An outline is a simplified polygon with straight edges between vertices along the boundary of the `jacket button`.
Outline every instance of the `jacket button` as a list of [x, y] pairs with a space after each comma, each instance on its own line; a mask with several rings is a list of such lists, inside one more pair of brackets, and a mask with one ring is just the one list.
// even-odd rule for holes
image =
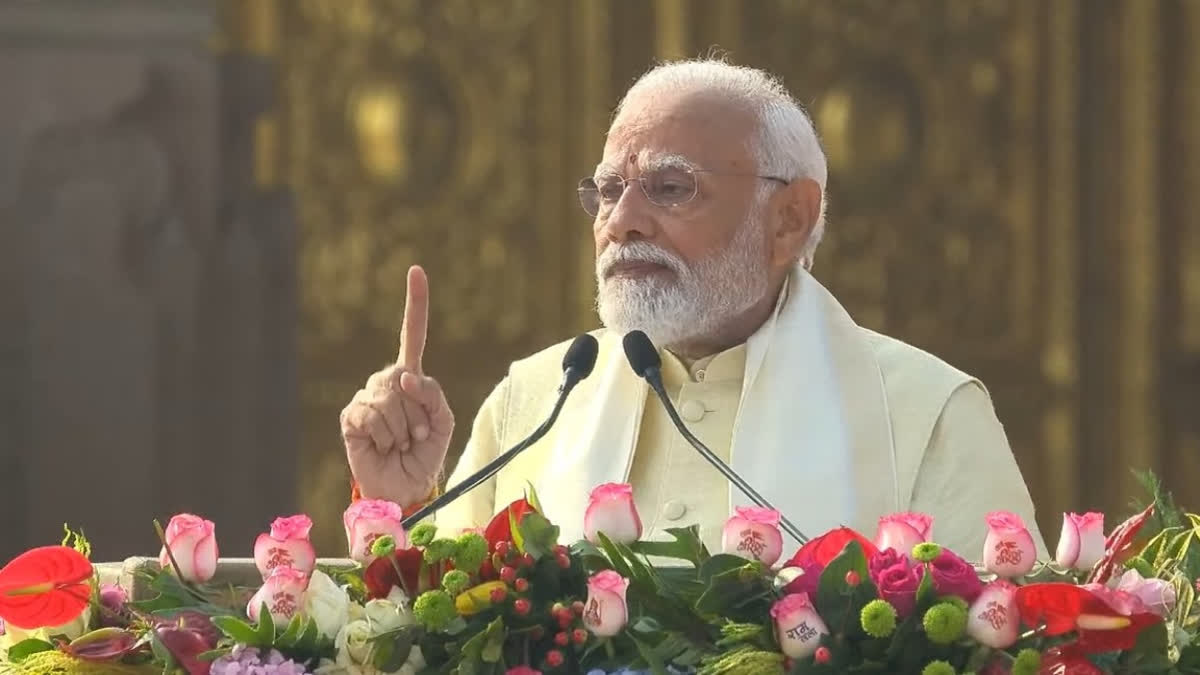
[[681, 518], [686, 514], [687, 508], [683, 503], [676, 501], [669, 501], [664, 505], [663, 514], [666, 519], [673, 521], [679, 520]]
[[706, 412], [704, 404], [696, 400], [689, 400], [684, 402], [680, 409], [680, 413], [683, 419], [692, 422], [698, 422], [705, 416]]

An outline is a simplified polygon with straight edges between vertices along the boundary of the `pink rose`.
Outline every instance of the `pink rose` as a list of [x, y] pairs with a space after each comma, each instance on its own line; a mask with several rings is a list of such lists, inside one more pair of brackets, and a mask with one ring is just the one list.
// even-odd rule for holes
[[810, 656], [818, 649], [822, 635], [829, 635], [828, 628], [813, 606], [808, 595], [803, 593], [785, 595], [772, 606], [770, 613], [775, 622], [776, 634], [783, 653], [790, 658], [801, 658]]
[[271, 613], [273, 623], [280, 628], [286, 628], [291, 619], [304, 607], [304, 594], [308, 584], [308, 573], [288, 567], [277, 567], [272, 570], [262, 586], [249, 601], [247, 608], [247, 616], [255, 622], [259, 621], [261, 608], [264, 602]]
[[974, 566], [948, 549], [942, 549], [941, 553], [928, 565], [935, 591], [942, 596], [957, 596], [969, 603], [976, 599], [983, 588], [983, 584], [980, 580]]
[[872, 580], [875, 584], [881, 598], [893, 605], [899, 617], [905, 618], [915, 610], [916, 593], [923, 577], [923, 568], [910, 566], [907, 560], [890, 547], [882, 550], [868, 562]]
[[989, 532], [984, 544], [983, 561], [985, 568], [996, 575], [1006, 578], [1014, 578], [1022, 576], [1030, 572], [1036, 563], [1036, 547], [1032, 536], [1020, 517], [1013, 513], [1005, 511], [994, 511], [986, 516]]
[[779, 526], [780, 514], [777, 510], [755, 507], [736, 507], [734, 516], [728, 519], [724, 526], [722, 540], [723, 552], [760, 561], [770, 567], [782, 556], [782, 536]]
[[876, 547], [880, 550], [892, 548], [906, 558], [911, 560], [913, 548], [918, 544], [931, 541], [932, 519], [927, 515], [918, 513], [906, 512], [885, 516], [879, 520], [875, 543]]
[[260, 534], [255, 543], [254, 557], [257, 568], [265, 579], [273, 568], [282, 566], [296, 569], [308, 574], [315, 568], [316, 560], [315, 550], [309, 538], [312, 522], [307, 515], [296, 515], [286, 518], [279, 518], [272, 522], [271, 532]]
[[406, 534], [401, 524], [403, 516], [401, 507], [391, 501], [362, 499], [351, 504], [344, 513], [343, 520], [351, 558], [358, 562], [366, 564], [375, 559], [370, 550], [376, 538], [385, 535], [390, 535], [395, 539], [397, 549], [407, 548]]
[[184, 513], [173, 516], [165, 530], [166, 545], [161, 549], [159, 561], [161, 566], [166, 569], [172, 569], [168, 549], [178, 566], [184, 580], [199, 583], [207, 582], [215, 575], [218, 558], [218, 548], [215, 536], [215, 524], [198, 516]]
[[597, 533], [602, 532], [611, 542], [628, 544], [637, 541], [642, 535], [642, 525], [633, 498], [631, 485], [627, 484], [608, 483], [596, 487], [590, 494], [589, 503], [584, 516], [584, 528], [585, 538], [592, 543], [598, 543]]
[[1089, 512], [1082, 515], [1071, 513], [1064, 513], [1062, 529], [1055, 557], [1056, 561], [1060, 566], [1081, 571], [1089, 571], [1103, 558], [1105, 549], [1104, 520], [1103, 513]]
[[614, 571], [604, 570], [590, 577], [588, 581], [588, 598], [583, 615], [583, 623], [594, 634], [601, 637], [613, 637], [622, 630], [628, 621], [628, 610], [626, 602], [626, 592], [629, 582]]
[[1157, 578], [1144, 579], [1138, 571], [1132, 569], [1127, 571], [1116, 581], [1115, 590], [1128, 593], [1138, 598], [1149, 612], [1165, 618], [1173, 611], [1177, 600], [1174, 586], [1165, 580]]
[[1015, 597], [1017, 587], [1004, 579], [999, 579], [986, 585], [968, 610], [967, 634], [977, 641], [995, 649], [1006, 649], [1017, 641], [1020, 622]]

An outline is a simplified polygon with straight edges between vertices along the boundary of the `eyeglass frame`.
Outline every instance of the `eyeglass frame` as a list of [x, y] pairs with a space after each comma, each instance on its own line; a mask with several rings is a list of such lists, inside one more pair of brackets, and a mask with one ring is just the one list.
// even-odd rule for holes
[[[669, 204], [660, 204], [651, 198], [646, 188], [644, 175], [630, 178], [614, 171], [607, 174], [619, 178], [622, 186], [621, 197], [625, 194], [628, 183], [632, 181], [639, 183], [642, 191], [648, 202], [661, 208], [672, 208], [688, 204], [698, 196], [700, 185], [698, 180], [695, 181], [695, 188], [692, 193], [687, 199]], [[712, 169], [697, 168], [689, 166], [673, 166], [669, 167], [659, 167], [656, 171], [672, 168], [684, 171], [692, 174], [705, 173], [721, 176], [754, 178], [776, 182], [784, 186], [790, 185], [792, 181], [776, 176], [724, 171]], [[595, 184], [595, 176], [581, 178], [577, 187], [577, 193], [581, 207], [589, 216], [594, 218], [598, 217], [601, 211], [598, 206], [596, 213], [591, 213], [584, 204], [583, 195], [584, 191], [593, 191], [599, 194], [599, 186]], [[584, 186], [585, 181], [591, 181], [592, 187], [588, 188]]]

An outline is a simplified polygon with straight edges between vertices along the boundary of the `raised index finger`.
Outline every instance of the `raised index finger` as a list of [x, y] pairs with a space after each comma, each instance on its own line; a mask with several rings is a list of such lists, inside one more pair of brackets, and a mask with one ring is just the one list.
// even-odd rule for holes
[[414, 265], [409, 270], [407, 282], [407, 297], [405, 306], [398, 363], [402, 367], [418, 374], [422, 373], [422, 357], [426, 339], [428, 319], [428, 281], [424, 270], [419, 266]]

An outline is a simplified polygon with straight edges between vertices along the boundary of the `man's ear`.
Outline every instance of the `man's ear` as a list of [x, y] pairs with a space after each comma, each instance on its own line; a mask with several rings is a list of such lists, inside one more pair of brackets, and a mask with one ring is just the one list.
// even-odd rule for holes
[[772, 263], [779, 266], [790, 265], [800, 258], [801, 253], [819, 218], [822, 198], [822, 190], [815, 180], [800, 178], [786, 186], [775, 195], [777, 202], [777, 225], [774, 234]]

